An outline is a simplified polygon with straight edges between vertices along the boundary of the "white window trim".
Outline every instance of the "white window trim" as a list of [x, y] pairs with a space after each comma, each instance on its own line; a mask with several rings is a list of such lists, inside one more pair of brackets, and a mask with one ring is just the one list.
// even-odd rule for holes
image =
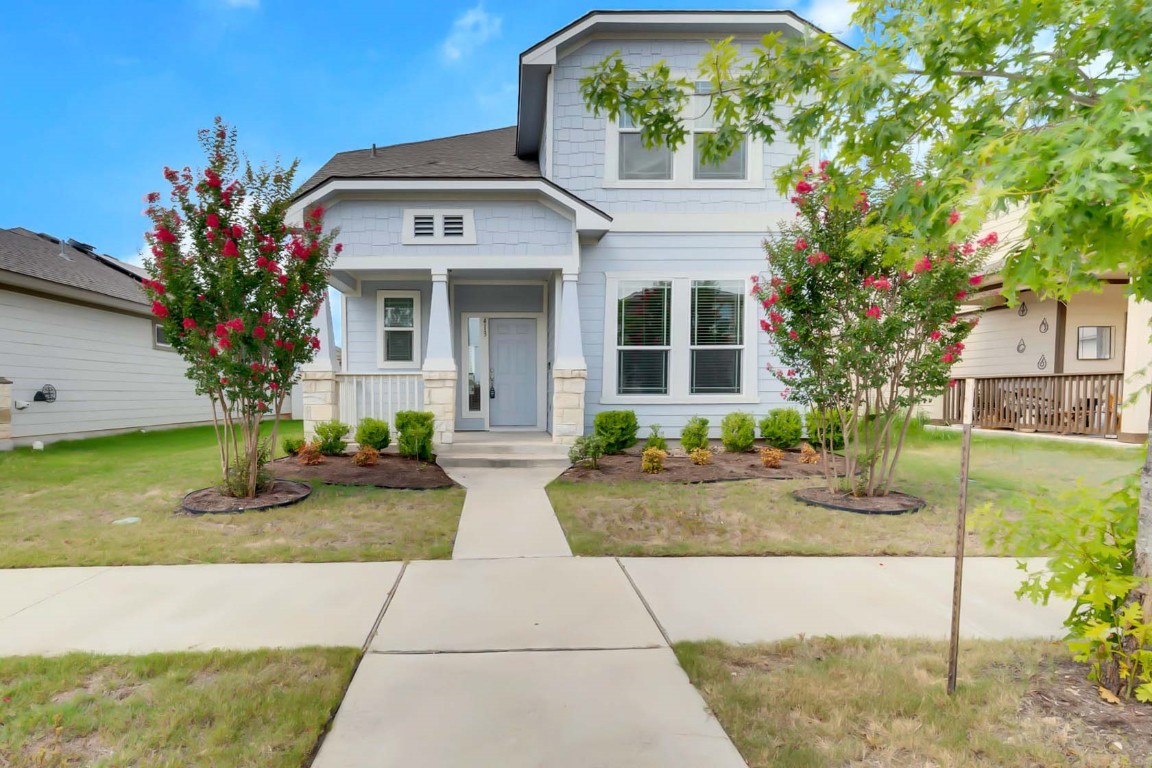
[[164, 327], [159, 323], [154, 320], [151, 325], [152, 339], [152, 345], [154, 349], [170, 352], [175, 352], [174, 347], [169, 343], [161, 343], [158, 339], [158, 331]]
[[[403, 209], [401, 243], [405, 245], [476, 245], [477, 241], [474, 217], [474, 211], [470, 209]], [[434, 235], [418, 237], [414, 235], [414, 220], [417, 215], [434, 217]], [[444, 232], [444, 216], [461, 216], [463, 220], [463, 236], [445, 237]]]
[[[728, 179], [695, 179], [695, 137], [697, 132], [690, 115], [686, 125], [687, 131], [684, 144], [673, 153], [672, 178], [668, 180], [645, 180], [621, 179], [619, 173], [619, 121], [605, 118], [605, 149], [604, 188], [658, 189], [662, 188], [687, 189], [765, 189], [764, 168], [764, 146], [762, 140], [748, 135], [746, 155], [747, 178], [742, 180]], [[695, 109], [695, 95], [689, 97], [689, 113]], [[698, 132], [712, 132], [713, 128], [709, 127]], [[680, 74], [692, 79], [691, 75], [685, 72]]]
[[[747, 275], [684, 273], [606, 273], [605, 291], [602, 404], [665, 404], [759, 404], [758, 378], [759, 364], [756, 305], [748, 296], [749, 282]], [[665, 395], [617, 395], [618, 370], [617, 341], [618, 321], [616, 299], [621, 281], [672, 281], [671, 332], [671, 351], [669, 357], [669, 393]], [[739, 281], [744, 287], [744, 337], [740, 394], [690, 394], [691, 356], [691, 282], [700, 280], [724, 280]]]
[[[419, 291], [401, 290], [379, 290], [377, 294], [377, 365], [378, 369], [397, 370], [419, 370], [422, 362], [422, 336], [421, 332], [422, 320], [421, 295]], [[415, 359], [411, 361], [389, 361], [385, 359], [384, 330], [384, 301], [389, 298], [411, 298], [413, 302], [413, 355]]]

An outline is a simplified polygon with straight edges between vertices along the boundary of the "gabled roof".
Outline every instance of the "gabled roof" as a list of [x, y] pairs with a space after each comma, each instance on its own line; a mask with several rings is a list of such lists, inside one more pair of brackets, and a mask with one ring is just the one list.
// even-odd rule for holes
[[10, 229], [0, 229], [0, 272], [6, 272], [145, 306], [148, 302], [135, 268], [109, 256], [99, 255], [54, 238], [19, 227]]
[[300, 186], [295, 195], [296, 200], [330, 179], [540, 179], [541, 175], [538, 162], [517, 157], [515, 151], [516, 126], [424, 141], [338, 153]]

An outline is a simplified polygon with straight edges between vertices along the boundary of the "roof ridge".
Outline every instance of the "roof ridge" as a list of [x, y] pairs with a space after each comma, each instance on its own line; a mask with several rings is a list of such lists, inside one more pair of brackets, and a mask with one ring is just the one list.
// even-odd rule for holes
[[[377, 151], [437, 142], [489, 133], [494, 133], [498, 131], [511, 130], [516, 128], [516, 125], [495, 128], [469, 132], [429, 139], [385, 145], [374, 147]], [[373, 147], [368, 147], [354, 150], [348, 150], [336, 153], [338, 155], [344, 155], [372, 151]]]

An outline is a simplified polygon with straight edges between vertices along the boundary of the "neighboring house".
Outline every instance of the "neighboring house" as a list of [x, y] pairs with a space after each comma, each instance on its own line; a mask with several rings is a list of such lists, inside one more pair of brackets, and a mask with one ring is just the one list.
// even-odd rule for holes
[[[517, 126], [430, 141], [339, 153], [298, 189], [293, 215], [324, 205], [326, 227], [339, 229], [343, 247], [330, 281], [341, 292], [344, 361], [337, 367], [330, 353], [305, 369], [305, 427], [337, 415], [349, 423], [369, 415], [391, 419], [397, 409], [424, 408], [437, 414], [437, 442], [450, 444], [456, 431], [547, 430], [558, 443], [590, 431], [597, 411], [632, 408], [643, 425], [658, 423], [674, 436], [691, 415], [709, 416], [715, 430], [722, 415], [738, 409], [760, 413], [785, 403], [780, 385], [765, 367], [771, 358], [767, 335], [758, 331], [758, 307], [749, 299], [750, 277], [764, 270], [763, 238], [793, 212], [775, 188], [774, 173], [797, 156], [797, 146], [752, 140], [720, 167], [698, 163], [693, 137], [678, 151], [644, 148], [633, 125], [589, 113], [581, 99], [579, 81], [593, 65], [617, 50], [633, 68], [665, 60], [675, 73], [692, 78], [710, 40], [732, 37], [748, 51], [766, 34], [805, 35], [812, 26], [790, 12], [591, 12], [521, 54]], [[689, 109], [690, 129], [697, 135], [710, 130], [705, 83]], [[324, 349], [334, 349], [329, 318], [320, 315]], [[815, 163], [818, 147], [806, 147]]]
[[[145, 275], [136, 267], [97, 253], [90, 246], [18, 228], [0, 230], [0, 450], [39, 440], [45, 442], [126, 431], [180, 426], [211, 421], [209, 400], [196, 395], [182, 358], [166, 345], [161, 328], [153, 322], [148, 301], [140, 282]], [[43, 393], [46, 384], [54, 390], [55, 400]]]

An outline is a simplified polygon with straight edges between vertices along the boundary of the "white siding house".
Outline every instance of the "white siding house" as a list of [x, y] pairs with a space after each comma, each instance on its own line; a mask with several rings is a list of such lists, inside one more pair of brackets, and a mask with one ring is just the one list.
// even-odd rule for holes
[[[57, 240], [22, 229], [0, 230], [0, 449], [28, 443], [201, 423], [212, 418], [207, 399], [196, 395], [182, 359], [158, 340], [145, 295], [131, 267], [94, 253], [82, 244]], [[47, 384], [55, 390], [55, 401], [38, 395]]]
[[[336, 415], [349, 423], [369, 415], [391, 419], [396, 410], [418, 407], [437, 413], [437, 442], [450, 444], [457, 431], [531, 430], [550, 433], [557, 443], [588, 432], [598, 411], [631, 408], [643, 424], [659, 423], [674, 436], [691, 415], [708, 416], [717, 429], [720, 416], [738, 409], [760, 414], [785, 403], [780, 385], [766, 370], [773, 354], [765, 334], [759, 332], [759, 309], [749, 297], [751, 278], [766, 268], [761, 242], [792, 210], [775, 189], [774, 174], [805, 149], [816, 162], [819, 149], [748, 139], [742, 151], [720, 167], [697, 165], [692, 139], [679, 151], [643, 150], [632, 127], [586, 110], [578, 85], [590, 66], [617, 50], [632, 68], [665, 60], [677, 74], [692, 77], [711, 40], [731, 37], [747, 51], [769, 33], [804, 35], [811, 25], [790, 12], [592, 12], [522, 53], [517, 126], [423, 142], [339, 153], [298, 189], [293, 215], [323, 205], [326, 227], [338, 228], [344, 247], [331, 276], [343, 307], [343, 339], [325, 338], [322, 343], [345, 349], [339, 367], [328, 354], [305, 371], [305, 428]], [[694, 102], [690, 129], [708, 131], [708, 119]]]

